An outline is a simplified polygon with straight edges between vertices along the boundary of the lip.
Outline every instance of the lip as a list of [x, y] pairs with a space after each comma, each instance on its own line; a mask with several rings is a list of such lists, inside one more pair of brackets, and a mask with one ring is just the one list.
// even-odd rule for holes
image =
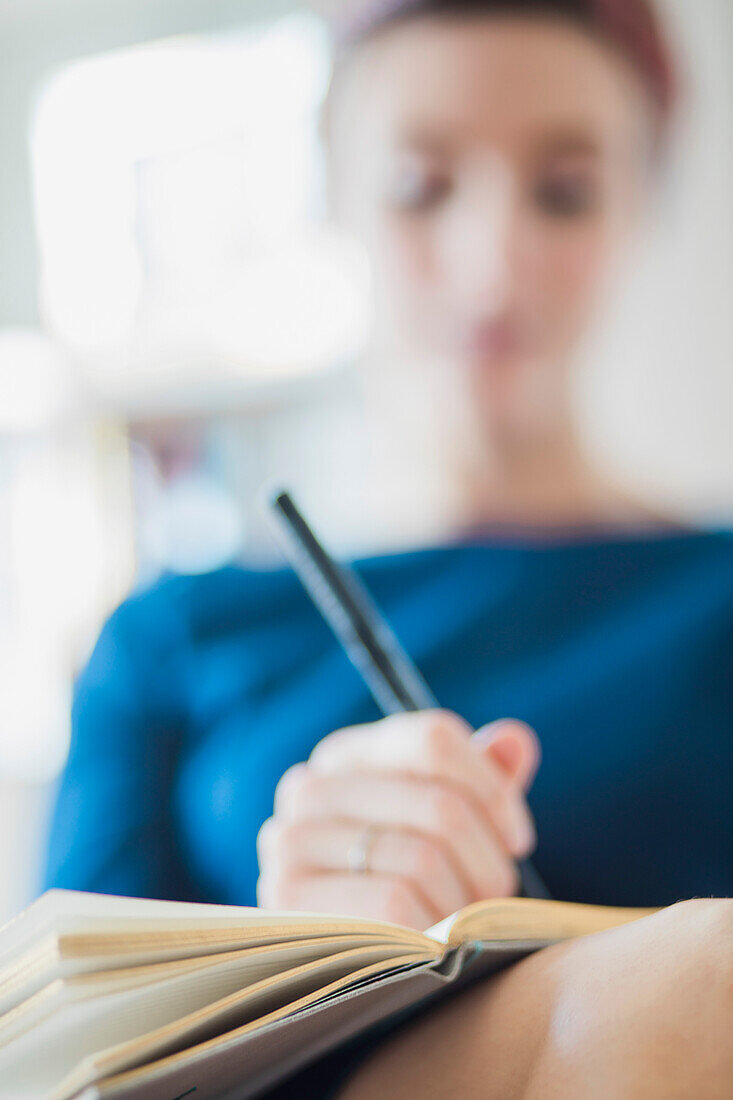
[[464, 329], [461, 343], [462, 349], [470, 358], [490, 362], [503, 362], [517, 358], [528, 351], [527, 338], [521, 327], [514, 319], [508, 318], [473, 322]]

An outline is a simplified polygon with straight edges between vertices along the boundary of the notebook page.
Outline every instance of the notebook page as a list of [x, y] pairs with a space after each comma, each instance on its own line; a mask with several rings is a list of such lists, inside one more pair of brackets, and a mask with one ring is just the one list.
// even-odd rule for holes
[[5, 1012], [56, 979], [86, 972], [147, 964], [240, 949], [249, 944], [265, 944], [320, 937], [340, 937], [351, 934], [371, 938], [376, 942], [396, 942], [422, 949], [430, 944], [422, 934], [399, 926], [356, 918], [272, 912], [251, 908], [153, 901], [53, 890], [42, 897], [0, 932], [0, 960], [5, 959], [5, 966], [0, 965], [0, 1013]]
[[[64, 1012], [49, 1019], [0, 1050], [0, 1082], [16, 1099], [45, 1096], [86, 1057], [122, 1042], [141, 1040], [147, 1033], [165, 1029], [158, 1042], [171, 1041], [182, 1035], [204, 1038], [226, 1026], [240, 1024], [248, 1006], [247, 991], [241, 992], [236, 984], [241, 975], [223, 972], [233, 969], [223, 964], [213, 973], [206, 972], [178, 978], [146, 988], [68, 1006]], [[297, 993], [319, 989], [337, 976], [348, 976], [366, 960], [384, 967], [384, 947], [362, 948], [298, 965], [297, 947], [293, 945], [275, 953], [278, 957], [262, 964], [269, 974], [275, 968], [279, 973], [261, 980], [252, 987], [264, 1001], [288, 1002]], [[238, 990], [218, 997], [222, 990]], [[43, 1051], [43, 1059], [38, 1059], [38, 1051]]]
[[[396, 970], [351, 993], [350, 984], [344, 981], [273, 1014], [266, 1021], [236, 1029], [208, 1042], [134, 1070], [107, 1078], [83, 1094], [78, 1100], [166, 1100], [188, 1094], [192, 1100], [237, 1100], [260, 1094], [263, 1088], [282, 1079], [301, 1066], [408, 1006], [417, 1004], [446, 990], [446, 979], [429, 964], [417, 964]], [[50, 1100], [67, 1100], [67, 1096], [54, 1096]]]
[[507, 898], [474, 903], [428, 930], [426, 934], [439, 942], [454, 945], [471, 941], [499, 942], [528, 941], [547, 942], [571, 938], [604, 930], [650, 915], [655, 910], [643, 909], [628, 909], [525, 898]]
[[245, 971], [237, 988], [243, 988], [287, 963], [290, 958], [304, 962], [343, 951], [374, 945], [374, 937], [347, 935], [341, 937], [323, 938], [296, 942], [279, 951], [268, 947], [253, 947], [231, 952], [143, 966], [83, 974], [54, 980], [10, 1010], [0, 1016], [0, 1048], [12, 1040], [38, 1026], [55, 1012], [63, 1011], [71, 1005], [154, 984], [178, 976], [199, 974], [204, 971], [222, 971], [226, 976], [241, 964]]

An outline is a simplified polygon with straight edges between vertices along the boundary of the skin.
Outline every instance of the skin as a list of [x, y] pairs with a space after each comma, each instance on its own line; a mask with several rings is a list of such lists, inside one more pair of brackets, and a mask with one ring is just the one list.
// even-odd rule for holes
[[[575, 363], [620, 270], [648, 193], [653, 110], [643, 87], [622, 57], [570, 24], [539, 18], [408, 19], [359, 49], [338, 73], [327, 117], [335, 213], [363, 240], [373, 263], [376, 317], [374, 350], [364, 382], [373, 442], [373, 473], [388, 525], [410, 513], [410, 500], [434, 518], [441, 535], [496, 524], [524, 527], [659, 525], [661, 520], [607, 482], [584, 455], [572, 416]], [[725, 1097], [733, 1095], [733, 920], [730, 901], [687, 902], [624, 928], [543, 950], [401, 1030], [346, 1086], [342, 1100], [458, 1095], [469, 1100], [548, 1100], [571, 1097]], [[361, 914], [423, 928], [472, 900], [512, 894], [517, 884], [513, 861], [534, 848], [534, 827], [525, 797], [540, 761], [539, 742], [525, 725], [509, 720], [486, 727], [474, 737], [460, 717], [439, 710], [330, 733], [307, 761], [286, 772], [259, 838], [259, 900], [264, 906]], [[367, 873], [349, 871], [349, 855], [366, 840]]]

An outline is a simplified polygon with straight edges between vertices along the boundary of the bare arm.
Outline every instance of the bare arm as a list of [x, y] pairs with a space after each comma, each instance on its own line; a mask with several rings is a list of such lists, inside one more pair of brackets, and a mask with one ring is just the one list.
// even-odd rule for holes
[[339, 1100], [404, 1100], [458, 1096], [466, 1100], [569, 1100], [576, 1097], [683, 1100], [728, 1100], [733, 1090], [733, 901], [701, 900], [683, 903], [628, 926], [541, 951], [417, 1021], [373, 1055], [341, 1092]]

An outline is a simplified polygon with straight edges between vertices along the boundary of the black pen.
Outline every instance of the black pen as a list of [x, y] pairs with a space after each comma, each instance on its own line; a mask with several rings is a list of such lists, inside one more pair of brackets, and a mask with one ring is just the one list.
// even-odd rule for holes
[[[412, 660], [405, 651], [355, 572], [332, 558], [318, 540], [286, 490], [279, 489], [268, 494], [267, 502], [271, 514], [275, 517], [285, 553], [301, 582], [363, 679], [384, 715], [438, 708], [440, 705]], [[518, 863], [524, 896], [547, 898], [551, 896], [530, 860]]]

